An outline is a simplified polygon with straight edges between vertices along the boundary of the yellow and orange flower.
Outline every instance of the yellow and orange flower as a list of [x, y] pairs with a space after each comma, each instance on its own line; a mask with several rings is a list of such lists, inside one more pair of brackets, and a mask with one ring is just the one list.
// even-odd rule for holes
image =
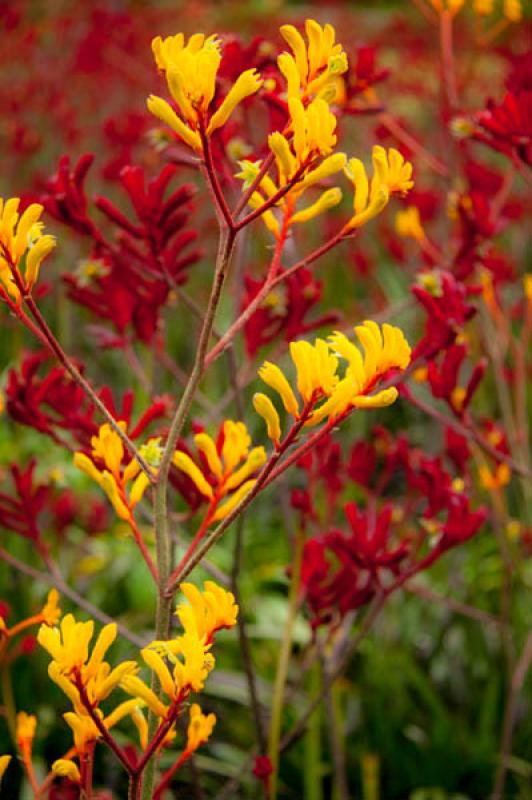
[[200, 493], [210, 502], [208, 517], [209, 522], [219, 521], [226, 517], [254, 486], [256, 481], [253, 476], [266, 461], [266, 453], [264, 447], [260, 446], [251, 448], [251, 439], [244, 423], [227, 420], [223, 423], [216, 441], [205, 431], [194, 435], [194, 442], [202, 460], [200, 467], [185, 451], [177, 450], [173, 458], [173, 465], [191, 479]]
[[[137, 459], [132, 459], [125, 467], [124, 462], [124, 447], [121, 439], [107, 422], [100, 427], [98, 435], [91, 438], [92, 450], [91, 457], [81, 452], [74, 453], [74, 462], [77, 467], [91, 477], [106, 493], [119, 517], [127, 521], [132, 521], [134, 507], [140, 502], [149, 483], [149, 478], [141, 469]], [[148, 440], [148, 443], [138, 450], [148, 464], [155, 469], [159, 466], [162, 450], [160, 446], [160, 438]], [[119, 425], [125, 432], [126, 424], [120, 420]]]
[[372, 152], [373, 176], [369, 183], [365, 167], [359, 159], [353, 158], [349, 160], [345, 169], [346, 174], [353, 184], [354, 188], [354, 214], [347, 226], [350, 229], [358, 228], [380, 213], [388, 203], [392, 194], [397, 193], [404, 195], [413, 187], [414, 183], [412, 179], [412, 164], [406, 161], [399, 151], [391, 147], [387, 152], [383, 147], [375, 145]]
[[30, 204], [21, 215], [19, 211], [20, 198], [11, 198], [5, 201], [0, 197], [0, 283], [15, 303], [20, 304], [22, 300], [22, 293], [29, 294], [37, 280], [42, 262], [56, 246], [55, 236], [43, 233], [43, 222], [39, 220], [44, 209], [42, 205], [35, 203]]
[[284, 52], [277, 58], [279, 69], [287, 81], [287, 94], [289, 99], [294, 98], [305, 100], [314, 97], [319, 97], [331, 102], [336, 94], [336, 80], [349, 69], [347, 56], [341, 44], [335, 42], [336, 32], [332, 25], [327, 24], [322, 28], [315, 20], [307, 19], [305, 24], [308, 45], [299, 31], [293, 25], [283, 25], [280, 29], [281, 34], [291, 49], [293, 53]]
[[[290, 346], [291, 357], [296, 368], [298, 392], [304, 402], [302, 408], [290, 383], [280, 368], [271, 362], [265, 362], [259, 371], [260, 378], [277, 392], [287, 413], [299, 420], [304, 413], [306, 425], [315, 425], [328, 418], [333, 420], [353, 408], [377, 408], [392, 404], [398, 396], [396, 387], [392, 387], [370, 394], [384, 375], [393, 369], [402, 370], [408, 366], [410, 359], [410, 348], [400, 328], [385, 324], [381, 328], [371, 320], [354, 328], [364, 350], [364, 355], [344, 334], [337, 332], [331, 335], [328, 340], [316, 339], [314, 346], [305, 341], [292, 342]], [[255, 410], [265, 419], [270, 437], [278, 446], [281, 427], [279, 415], [271, 400], [259, 392], [254, 397]], [[338, 374], [339, 357], [347, 361], [348, 366], [343, 377]], [[323, 399], [322, 405], [316, 406]]]
[[180, 139], [195, 150], [201, 152], [203, 148], [201, 132], [207, 137], [225, 124], [238, 104], [261, 88], [262, 80], [255, 69], [248, 69], [239, 76], [217, 110], [212, 113], [211, 106], [216, 91], [216, 79], [221, 60], [221, 44], [216, 35], [207, 37], [200, 33], [192, 35], [185, 45], [184, 33], [162, 39], [159, 35], [152, 41], [152, 48], [157, 66], [165, 75], [169, 91], [179, 111], [179, 115], [166, 100], [151, 94], [147, 102], [149, 111], [170, 127]]

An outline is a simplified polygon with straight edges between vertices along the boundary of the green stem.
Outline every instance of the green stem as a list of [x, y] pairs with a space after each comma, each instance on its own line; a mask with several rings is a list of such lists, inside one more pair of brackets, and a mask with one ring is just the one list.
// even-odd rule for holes
[[[200, 334], [194, 363], [188, 380], [173, 418], [159, 468], [154, 496], [154, 513], [158, 586], [155, 639], [165, 640], [169, 637], [172, 603], [172, 596], [167, 593], [167, 586], [171, 571], [170, 546], [170, 536], [168, 520], [167, 495], [170, 469], [177, 444], [182, 432], [197, 388], [200, 382], [205, 366], [205, 358], [222, 290], [234, 247], [235, 233], [222, 227], [214, 276], [207, 308]], [[152, 757], [146, 765], [140, 800], [151, 800], [153, 790], [155, 771], [155, 761]], [[151, 713], [148, 720], [150, 738], [154, 735], [158, 722], [157, 718]], [[155, 675], [152, 682], [152, 689], [160, 695], [161, 689]]]
[[298, 609], [298, 599], [301, 576], [302, 555], [305, 538], [303, 528], [298, 528], [296, 535], [288, 602], [288, 614], [283, 634], [278, 662], [272, 702], [272, 713], [270, 726], [269, 747], [269, 755], [272, 767], [269, 795], [269, 800], [276, 800], [277, 792], [279, 761], [279, 749], [282, 721], [282, 716], [285, 690], [292, 645], [293, 632]]
[[[304, 762], [305, 766], [303, 778], [304, 786], [304, 800], [323, 800], [323, 792], [321, 770], [321, 716], [318, 710], [311, 719], [304, 740]], [[319, 664], [316, 660], [309, 673], [309, 694], [313, 697], [320, 692], [320, 673]]]

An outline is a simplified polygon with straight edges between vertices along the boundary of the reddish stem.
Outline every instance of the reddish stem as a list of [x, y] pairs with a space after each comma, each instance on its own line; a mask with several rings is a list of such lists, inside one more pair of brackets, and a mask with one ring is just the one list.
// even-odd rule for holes
[[153, 800], [162, 800], [165, 791], [169, 789], [172, 778], [180, 767], [187, 761], [191, 754], [186, 751], [184, 751], [175, 762], [163, 775], [153, 795]]
[[235, 230], [235, 225], [234, 220], [226, 201], [217, 176], [213, 161], [209, 138], [206, 133], [202, 122], [199, 131], [203, 147], [204, 163], [207, 176], [211, 185], [219, 214], [223, 219], [230, 230]]

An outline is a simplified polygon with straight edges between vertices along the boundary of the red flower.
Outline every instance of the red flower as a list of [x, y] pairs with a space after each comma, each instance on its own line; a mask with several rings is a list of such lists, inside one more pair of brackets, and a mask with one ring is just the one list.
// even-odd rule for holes
[[[61, 366], [52, 366], [42, 375], [42, 367], [50, 361], [47, 353], [32, 353], [25, 356], [18, 372], [14, 369], [10, 370], [5, 394], [7, 411], [17, 422], [34, 428], [64, 445], [66, 432], [70, 433], [77, 447], [88, 450], [91, 437], [97, 433], [99, 424], [94, 418], [95, 410], [83, 391], [67, 374]], [[133, 426], [132, 419], [134, 400], [133, 391], [124, 393], [120, 409], [115, 405], [110, 389], [104, 386], [98, 393], [101, 399], [114, 417], [127, 423], [129, 436], [134, 439], [141, 435], [152, 422], [164, 416], [168, 409], [169, 398], [158, 397]]]
[[479, 293], [480, 289], [476, 287], [467, 287], [455, 279], [451, 273], [443, 271], [439, 275], [439, 286], [434, 290], [429, 290], [420, 285], [412, 287], [412, 292], [416, 298], [423, 306], [428, 314], [427, 318], [425, 334], [413, 351], [412, 357], [413, 361], [422, 356], [428, 359], [452, 343], [467, 321], [476, 313], [476, 309], [468, 300], [471, 296]]
[[[502, 101], [498, 104], [492, 100], [488, 100], [486, 110], [478, 114], [476, 119], [481, 128], [488, 132], [492, 138], [493, 145], [499, 144], [511, 152], [513, 152], [528, 165], [532, 165], [532, 90], [527, 90], [514, 92], [510, 91], [506, 93]], [[484, 136], [481, 140], [489, 142]]]

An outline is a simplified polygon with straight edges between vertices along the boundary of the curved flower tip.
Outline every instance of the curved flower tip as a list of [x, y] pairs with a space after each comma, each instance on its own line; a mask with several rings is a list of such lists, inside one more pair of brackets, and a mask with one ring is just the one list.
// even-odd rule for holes
[[278, 446], [281, 436], [280, 417], [275, 407], [269, 397], [262, 393], [255, 393], [253, 396], [253, 405], [255, 410], [264, 420], [267, 426], [267, 436]]
[[37, 719], [35, 715], [28, 714], [22, 711], [17, 714], [16, 721], [16, 739], [17, 745], [21, 751], [26, 751], [31, 750], [32, 743], [35, 735], [37, 724]]
[[57, 759], [52, 766], [52, 772], [56, 775], [62, 777], [66, 777], [75, 783], [80, 783], [81, 778], [79, 770], [75, 762], [69, 759]]
[[346, 227], [351, 229], [360, 227], [381, 212], [387, 204], [392, 194], [397, 193], [404, 195], [413, 187], [414, 183], [412, 179], [412, 164], [406, 161], [400, 152], [393, 148], [387, 151], [377, 144], [372, 150], [373, 176], [370, 184], [364, 165], [359, 159], [353, 158], [348, 161], [344, 171], [353, 184], [354, 188], [354, 199], [353, 204], [355, 213]]
[[61, 614], [61, 609], [59, 606], [59, 595], [56, 589], [51, 589], [47, 597], [47, 601], [42, 610], [41, 615], [43, 622], [50, 626], [54, 626], [59, 621]]
[[189, 603], [179, 603], [175, 611], [186, 633], [191, 633], [202, 639], [210, 642], [217, 631], [225, 628], [229, 629], [235, 626], [239, 610], [233, 594], [211, 581], [204, 581], [204, 591], [201, 591], [191, 583], [184, 583], [180, 585], [180, 590]]
[[347, 57], [340, 43], [335, 43], [336, 33], [334, 27], [327, 23], [323, 28], [316, 20], [306, 19], [305, 28], [308, 45], [299, 31], [293, 25], [283, 25], [280, 29], [281, 34], [291, 49], [292, 53], [285, 52], [278, 57], [278, 68], [287, 81], [288, 98], [296, 97], [306, 99], [312, 96], [329, 97], [332, 93], [331, 86], [338, 77], [347, 71], [348, 67]]

